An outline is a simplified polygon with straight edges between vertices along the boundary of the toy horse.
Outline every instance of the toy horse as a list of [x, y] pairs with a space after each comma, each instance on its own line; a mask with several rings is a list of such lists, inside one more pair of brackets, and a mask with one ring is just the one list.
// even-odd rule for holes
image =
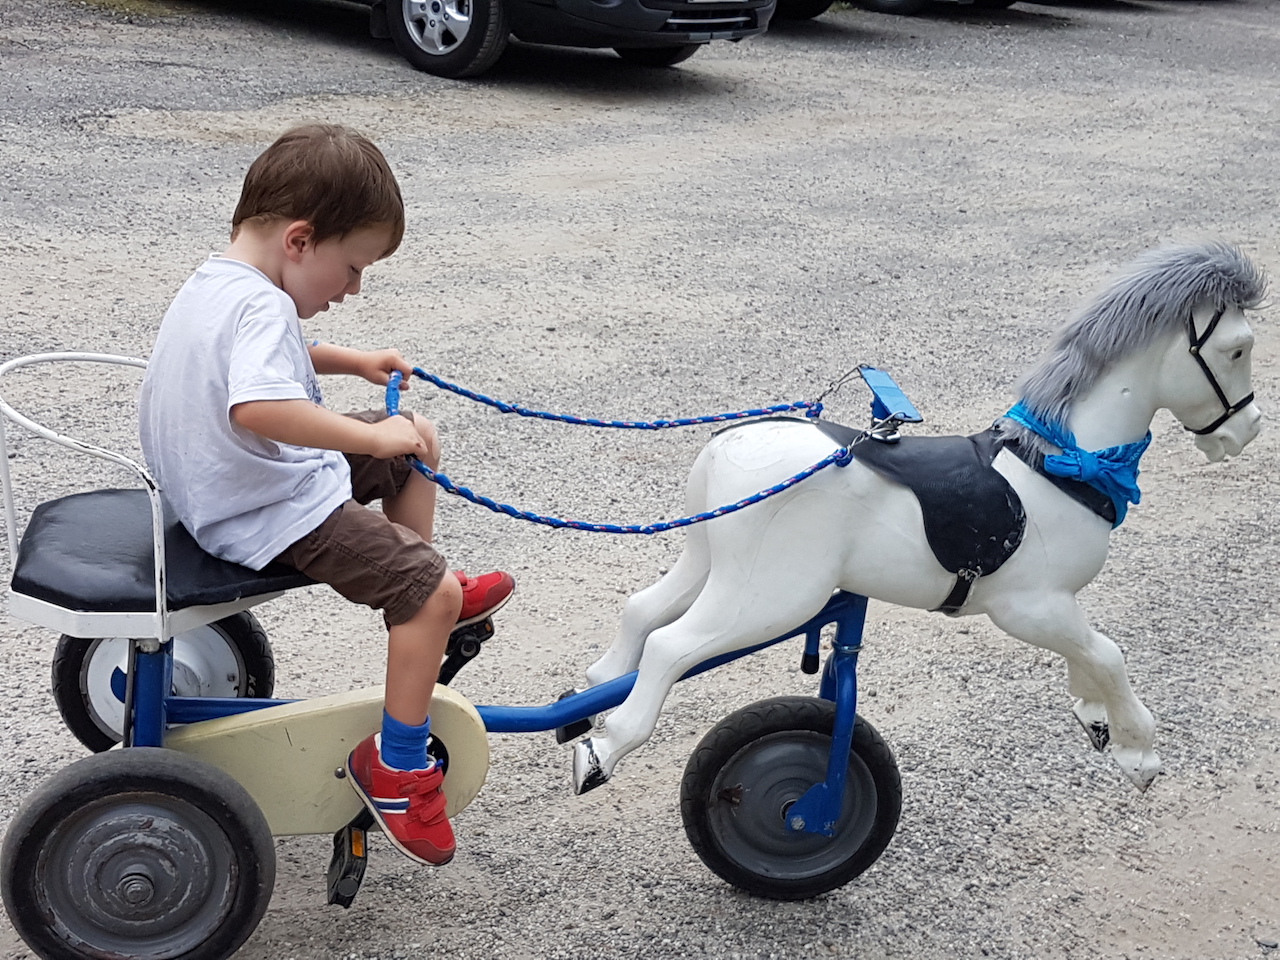
[[904, 438], [797, 418], [758, 421], [720, 431], [698, 455], [686, 487], [686, 511], [695, 513], [740, 500], [847, 446], [854, 456], [847, 466], [822, 471], [778, 496], [690, 529], [683, 554], [667, 575], [627, 600], [616, 641], [586, 673], [593, 686], [639, 669], [632, 693], [603, 723], [603, 732], [575, 745], [574, 782], [578, 794], [607, 780], [619, 760], [650, 737], [669, 688], [693, 665], [782, 635], [813, 617], [837, 589], [904, 606], [962, 615], [986, 614], [1004, 632], [1065, 657], [1075, 714], [1098, 751], [1106, 749], [1137, 788], [1145, 790], [1159, 771], [1152, 715], [1131, 689], [1122, 653], [1113, 641], [1091, 627], [1074, 596], [1104, 567], [1111, 530], [1137, 500], [1137, 461], [1150, 439], [1149, 427], [1157, 410], [1170, 409], [1211, 462], [1238, 454], [1259, 433], [1261, 416], [1251, 394], [1251, 332], [1244, 311], [1259, 305], [1267, 285], [1262, 271], [1235, 247], [1215, 243], [1159, 249], [1141, 256], [1092, 298], [1063, 330], [1049, 353], [1020, 384], [1018, 404], [987, 431], [972, 437]]

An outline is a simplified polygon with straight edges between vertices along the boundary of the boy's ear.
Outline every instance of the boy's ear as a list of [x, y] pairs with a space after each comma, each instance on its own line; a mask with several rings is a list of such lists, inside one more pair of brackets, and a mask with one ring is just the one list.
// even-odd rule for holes
[[305, 251], [314, 246], [314, 228], [307, 220], [298, 220], [290, 223], [285, 229], [282, 235], [282, 241], [286, 257], [294, 261], [300, 260]]

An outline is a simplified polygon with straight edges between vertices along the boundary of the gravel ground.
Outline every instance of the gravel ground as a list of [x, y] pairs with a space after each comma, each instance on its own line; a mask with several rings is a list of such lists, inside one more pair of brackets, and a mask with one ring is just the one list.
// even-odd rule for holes
[[[1149, 2], [1078, 0], [987, 13], [946, 6], [912, 20], [843, 9], [739, 45], [715, 45], [671, 71], [630, 68], [608, 53], [515, 45], [485, 79], [458, 84], [415, 73], [368, 31], [360, 7], [319, 2], [3, 0], [0, 10], [0, 358], [55, 348], [146, 354], [168, 299], [206, 251], [221, 247], [244, 167], [285, 127], [306, 118], [352, 123], [379, 141], [402, 179], [411, 223], [399, 254], [371, 271], [363, 297], [312, 322], [312, 335], [363, 347], [394, 345], [432, 372], [506, 399], [611, 418], [686, 415], [812, 397], [860, 361], [888, 367], [929, 419], [920, 432], [972, 432], [1004, 410], [1014, 381], [1081, 297], [1121, 261], [1163, 240], [1215, 236], [1238, 242], [1274, 271], [1280, 264], [1274, 158], [1280, 154], [1280, 5], [1272, 0]], [[1208, 466], [1169, 416], [1161, 414], [1143, 472], [1144, 502], [1115, 535], [1112, 561], [1084, 597], [1096, 624], [1125, 648], [1136, 688], [1157, 715], [1165, 775], [1143, 796], [1086, 743], [1070, 714], [1062, 662], [1007, 639], [988, 624], [872, 605], [860, 708], [893, 745], [905, 780], [902, 825], [883, 859], [850, 885], [808, 903], [776, 903], [743, 896], [708, 873], [686, 844], [676, 804], [680, 772], [696, 741], [728, 711], [765, 696], [815, 691], [790, 644], [678, 686], [652, 742], [626, 759], [607, 788], [571, 797], [568, 750], [545, 736], [495, 736], [489, 784], [457, 821], [460, 855], [442, 870], [415, 869], [376, 840], [364, 891], [349, 912], [323, 905], [328, 838], [281, 839], [275, 900], [242, 958], [796, 957], [1241, 958], [1273, 956], [1280, 937], [1280, 631], [1274, 585], [1278, 440], [1268, 431], [1238, 461]], [[543, 703], [573, 683], [610, 640], [625, 595], [650, 582], [678, 556], [681, 537], [623, 538], [541, 530], [451, 499], [441, 507], [441, 547], [456, 565], [512, 570], [521, 585], [488, 652], [454, 684], [477, 703]], [[494, 497], [547, 513], [631, 523], [677, 513], [683, 476], [707, 432], [619, 435], [505, 418], [419, 384], [411, 399], [441, 425], [450, 475]], [[379, 682], [384, 647], [378, 618], [316, 588], [260, 608], [278, 655], [280, 696], [309, 696]], [[47, 689], [52, 636], [0, 618], [1, 820], [47, 775], [85, 753], [60, 724]], [[5, 397], [69, 430], [131, 448], [133, 377], [77, 368], [56, 380], [15, 376]], [[10, 447], [20, 507], [123, 477], [21, 438]], [[1255, 387], [1265, 409], [1277, 392], [1277, 335], [1267, 307], [1256, 324]], [[828, 404], [833, 419], [861, 424], [867, 398], [850, 385]], [[368, 385], [331, 382], [328, 397], [340, 409], [377, 403]], [[0, 920], [0, 955], [28, 955], [9, 925]]]

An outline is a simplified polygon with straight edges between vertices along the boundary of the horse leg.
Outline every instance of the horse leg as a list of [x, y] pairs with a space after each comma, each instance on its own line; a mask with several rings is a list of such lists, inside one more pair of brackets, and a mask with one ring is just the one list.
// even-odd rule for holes
[[1101, 695], [1093, 681], [1092, 676], [1074, 662], [1068, 660], [1068, 687], [1071, 694], [1077, 698], [1073, 708], [1073, 712], [1094, 748], [1100, 752], [1106, 748], [1109, 742], [1110, 734], [1106, 708]]
[[588, 683], [595, 686], [629, 673], [637, 668], [647, 639], [652, 632], [673, 622], [688, 610], [705, 584], [709, 569], [706, 533], [700, 529], [692, 529], [689, 534], [685, 549], [672, 569], [657, 582], [629, 597], [625, 604], [618, 633], [609, 649], [585, 671]]
[[579, 742], [575, 748], [573, 771], [575, 792], [580, 794], [606, 782], [620, 759], [650, 738], [671, 687], [690, 669], [711, 658], [772, 639], [785, 629], [777, 624], [801, 624], [816, 613], [830, 595], [830, 588], [822, 585], [817, 578], [800, 587], [766, 597], [741, 594], [741, 584], [728, 584], [725, 577], [711, 577], [687, 612], [672, 623], [652, 631], [644, 645], [635, 685], [625, 701], [604, 721], [602, 735]]
[[[1159, 772], [1161, 762], [1153, 748], [1155, 722], [1150, 712], [1135, 695], [1129, 683], [1122, 653], [1112, 640], [1090, 627], [1074, 596], [1069, 594], [1021, 593], [990, 604], [987, 613], [996, 625], [1014, 637], [1061, 654], [1075, 670], [1087, 712], [1091, 697], [1097, 697], [1108, 725], [1111, 754], [1126, 776], [1141, 790], [1145, 790]], [[1096, 713], [1086, 712], [1086, 717], [1096, 720]]]

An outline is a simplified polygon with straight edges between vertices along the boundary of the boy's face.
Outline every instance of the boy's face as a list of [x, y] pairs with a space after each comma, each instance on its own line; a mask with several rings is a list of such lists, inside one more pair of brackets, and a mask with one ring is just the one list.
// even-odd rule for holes
[[286, 232], [285, 241], [288, 254], [281, 276], [281, 287], [293, 298], [300, 319], [308, 319], [327, 309], [331, 303], [340, 303], [348, 295], [357, 294], [360, 290], [363, 270], [386, 254], [391, 242], [390, 227], [376, 226], [360, 228], [340, 238], [332, 238], [316, 243], [311, 241], [309, 225], [305, 230]]

